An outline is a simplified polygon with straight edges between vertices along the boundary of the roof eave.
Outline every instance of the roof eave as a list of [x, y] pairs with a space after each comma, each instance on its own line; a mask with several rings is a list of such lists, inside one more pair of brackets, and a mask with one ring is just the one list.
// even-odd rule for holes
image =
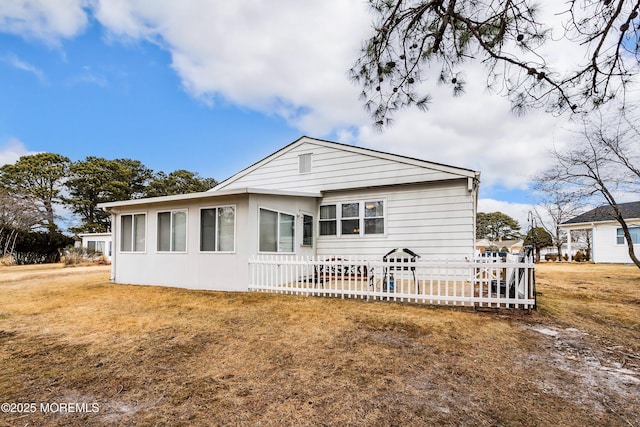
[[101, 203], [97, 206], [104, 210], [128, 206], [136, 206], [167, 203], [183, 201], [189, 201], [229, 196], [236, 196], [254, 194], [258, 194], [278, 196], [301, 197], [308, 197], [317, 198], [322, 197], [322, 193], [318, 192], [302, 192], [275, 190], [256, 188], [247, 188], [213, 191], [209, 191], [194, 193], [166, 196], [111, 202]]

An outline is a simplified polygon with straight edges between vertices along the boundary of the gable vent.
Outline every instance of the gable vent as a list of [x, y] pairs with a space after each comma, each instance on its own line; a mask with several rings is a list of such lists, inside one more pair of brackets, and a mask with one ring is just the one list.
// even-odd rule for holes
[[311, 153], [306, 153], [308, 154], [303, 154], [299, 155], [299, 173], [303, 174], [304, 173], [310, 173], [311, 171]]

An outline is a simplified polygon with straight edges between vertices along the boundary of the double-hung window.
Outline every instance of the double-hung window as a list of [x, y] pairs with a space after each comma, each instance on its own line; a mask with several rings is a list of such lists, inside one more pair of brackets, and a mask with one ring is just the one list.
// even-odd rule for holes
[[335, 236], [337, 232], [337, 226], [336, 205], [326, 205], [320, 207], [319, 232], [320, 236]]
[[160, 252], [186, 252], [186, 234], [187, 214], [187, 210], [175, 210], [177, 211], [158, 212], [157, 235], [157, 250]]
[[[640, 244], [640, 227], [629, 227], [628, 229], [633, 244]], [[617, 244], [625, 244], [625, 240], [624, 233], [622, 228], [618, 228], [617, 231]]]
[[277, 252], [294, 253], [295, 231], [295, 216], [288, 214], [271, 210], [260, 208], [259, 217], [260, 226], [259, 233], [259, 252]]
[[385, 230], [384, 205], [384, 200], [376, 200], [366, 201], [353, 201], [324, 205], [320, 206], [319, 233], [320, 236], [354, 236], [377, 235], [384, 234]]
[[342, 203], [341, 206], [341, 235], [359, 235], [361, 226], [360, 225], [360, 203]]
[[145, 252], [145, 232], [146, 214], [127, 214], [120, 217], [121, 228], [120, 237], [120, 250], [123, 252]]
[[233, 252], [235, 249], [235, 206], [223, 206], [225, 207], [206, 208], [200, 209], [200, 251], [215, 252]]
[[364, 203], [364, 234], [384, 234], [384, 205], [383, 201], [371, 201]]

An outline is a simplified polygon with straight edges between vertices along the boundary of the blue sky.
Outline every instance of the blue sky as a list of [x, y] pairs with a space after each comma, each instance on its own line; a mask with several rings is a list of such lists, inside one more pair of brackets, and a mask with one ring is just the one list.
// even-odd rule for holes
[[454, 99], [447, 90], [427, 80], [435, 101], [427, 114], [411, 108], [395, 115], [395, 125], [382, 133], [375, 131], [358, 98], [358, 88], [348, 79], [348, 71], [358, 55], [362, 40], [369, 35], [372, 21], [364, 2], [356, 0], [328, 0], [321, 2], [278, 1], [278, 5], [259, 0], [249, 3], [208, 1], [180, 2], [171, 0], [112, 2], [101, 0], [10, 0], [0, 8], [0, 163], [13, 162], [19, 155], [44, 151], [56, 152], [77, 161], [87, 156], [136, 159], [158, 172], [186, 169], [220, 181], [303, 135], [367, 147], [477, 170], [482, 173], [479, 211], [502, 210], [523, 222], [533, 201], [528, 190], [531, 175], [549, 163], [549, 149], [564, 142], [566, 120], [535, 111], [522, 118], [512, 115], [507, 99], [487, 92], [485, 77], [480, 67], [472, 64], [464, 70], [469, 84], [466, 95]]
[[101, 40], [101, 28], [96, 24], [84, 34], [66, 42], [61, 48], [48, 48], [13, 35], [0, 34], [0, 46], [4, 47], [0, 60], [0, 95], [4, 101], [0, 103], [0, 141], [6, 142], [13, 138], [19, 139], [29, 151], [52, 151], [78, 160], [90, 155], [111, 158], [130, 158], [139, 160], [152, 169], [169, 172], [178, 169], [188, 169], [218, 179], [223, 179], [277, 148], [300, 136], [300, 131], [289, 126], [282, 118], [231, 105], [223, 101], [212, 106], [187, 94], [181, 86], [180, 80], [172, 70], [168, 53], [151, 43], [141, 42], [135, 44], [105, 43]]

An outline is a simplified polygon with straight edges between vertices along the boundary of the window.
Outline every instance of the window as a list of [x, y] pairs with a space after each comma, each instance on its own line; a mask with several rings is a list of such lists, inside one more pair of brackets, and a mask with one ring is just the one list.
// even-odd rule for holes
[[[640, 227], [629, 227], [628, 229], [632, 240], [633, 244], [640, 244]], [[624, 233], [622, 228], [618, 228], [617, 231], [617, 244], [625, 244], [625, 238]]]
[[321, 236], [332, 235], [336, 235], [337, 231], [336, 209], [336, 205], [328, 205], [320, 207], [320, 222], [319, 220], [320, 234]]
[[299, 173], [301, 174], [306, 173], [310, 173], [311, 171], [311, 153], [307, 153], [309, 154], [303, 154], [299, 155]]
[[259, 218], [260, 225], [259, 236], [259, 250], [262, 252], [285, 252], [290, 253], [294, 252], [294, 241], [295, 219], [294, 215], [277, 212], [261, 208]]
[[343, 203], [341, 206], [341, 235], [359, 235], [360, 233], [359, 203]]
[[157, 250], [161, 252], [186, 252], [186, 228], [187, 212], [183, 210], [179, 211], [161, 212], [158, 213], [158, 235]]
[[382, 201], [374, 201], [370, 202], [364, 202], [364, 234], [384, 234], [384, 207]]
[[[324, 205], [320, 207], [320, 218], [319, 223], [321, 236], [352, 235], [369, 235], [384, 234], [384, 201], [381, 200], [338, 203], [334, 205]], [[338, 231], [337, 224], [341, 224]]]
[[303, 241], [302, 246], [313, 246], [313, 217], [309, 215], [303, 215]]
[[200, 214], [200, 251], [231, 252], [235, 251], [235, 207], [231, 206], [201, 209]]
[[146, 214], [134, 214], [130, 215], [121, 215], [121, 241], [120, 250], [123, 252], [141, 252], [145, 251], [145, 230]]
[[105, 242], [103, 241], [87, 241], [87, 252], [90, 253], [99, 253], [104, 254], [105, 252]]

